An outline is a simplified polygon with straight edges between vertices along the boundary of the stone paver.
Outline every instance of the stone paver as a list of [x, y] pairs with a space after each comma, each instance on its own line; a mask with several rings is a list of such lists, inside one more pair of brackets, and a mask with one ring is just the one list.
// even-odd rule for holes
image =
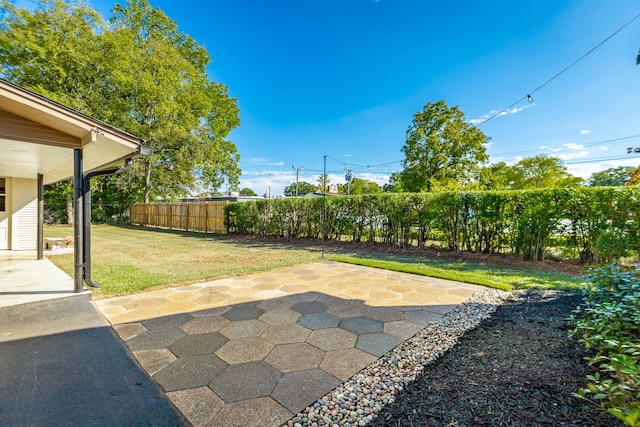
[[133, 353], [137, 360], [148, 373], [153, 376], [158, 372], [177, 359], [173, 353], [167, 349], [162, 349], [137, 351]]
[[220, 397], [226, 402], [235, 402], [267, 396], [272, 392], [276, 385], [278, 379], [282, 376], [282, 372], [271, 365], [262, 361], [228, 366], [209, 386]]
[[195, 356], [197, 355], [214, 353], [229, 341], [227, 337], [218, 332], [212, 332], [212, 333], [189, 335], [183, 338], [170, 346], [169, 349], [176, 357]]
[[270, 326], [261, 336], [275, 344], [282, 344], [297, 343], [305, 341], [312, 331], [309, 329], [297, 324], [279, 324]]
[[424, 326], [420, 324], [415, 323], [408, 321], [395, 321], [391, 322], [385, 322], [384, 331], [385, 333], [396, 336], [405, 340], [409, 339], [413, 336], [418, 332], [424, 328]]
[[196, 388], [180, 390], [172, 392], [168, 392], [167, 396], [173, 403], [191, 423], [195, 427], [201, 427], [214, 425], [215, 417], [224, 405], [224, 401], [217, 396], [209, 387], [198, 387]]
[[369, 318], [370, 317], [351, 317], [340, 320], [339, 327], [353, 333], [358, 335], [375, 333], [382, 332], [384, 328], [384, 323], [381, 321]]
[[326, 351], [354, 347], [358, 336], [341, 328], [330, 328], [312, 331], [307, 340], [308, 343], [322, 350]]
[[132, 324], [128, 324], [116, 325], [112, 326], [119, 336], [125, 341], [126, 341], [149, 330], [140, 323], [134, 323]]
[[278, 426], [284, 423], [294, 415], [270, 397], [262, 397], [256, 399], [246, 400], [234, 403], [226, 404], [218, 414], [211, 426], [220, 427], [234, 426], [251, 427]]
[[355, 373], [377, 360], [377, 357], [356, 348], [349, 348], [330, 351], [326, 353], [320, 365], [320, 369], [344, 381], [346, 381]]
[[306, 314], [301, 316], [297, 323], [308, 328], [313, 330], [320, 329], [330, 328], [335, 327], [339, 325], [341, 319], [339, 317], [326, 313], [312, 313], [310, 314]]
[[321, 302], [315, 301], [301, 301], [303, 302], [298, 302], [294, 304], [291, 308], [291, 310], [304, 314], [321, 313], [327, 311], [327, 305]]
[[294, 323], [301, 317], [300, 313], [292, 311], [288, 309], [280, 309], [276, 308], [268, 311], [259, 317], [259, 320], [263, 322], [271, 325], [290, 324]]
[[134, 337], [126, 342], [130, 350], [133, 351], [149, 350], [167, 348], [187, 335], [178, 328], [171, 328], [169, 329], [159, 329], [146, 331]]
[[230, 364], [236, 364], [262, 360], [268, 355], [275, 345], [266, 339], [259, 337], [254, 337], [250, 338], [245, 338], [235, 339], [228, 342], [223, 347], [216, 351], [216, 355], [217, 355], [226, 362]]
[[222, 316], [228, 320], [233, 321], [248, 320], [257, 319], [264, 314], [264, 310], [259, 308], [253, 304], [243, 305], [233, 307], [229, 310], [225, 312]]
[[406, 320], [416, 323], [424, 325], [437, 321], [442, 315], [432, 312], [434, 311], [422, 310], [414, 311], [405, 313]]
[[165, 391], [173, 391], [207, 385], [226, 368], [227, 364], [211, 353], [202, 355], [178, 358], [157, 373], [153, 377]]
[[307, 343], [295, 343], [291, 344], [285, 344], [276, 346], [264, 360], [281, 371], [285, 373], [310, 369], [317, 368], [324, 355], [323, 351]]
[[374, 334], [365, 334], [358, 337], [356, 344], [356, 348], [357, 348], [373, 355], [380, 357], [382, 356], [404, 341], [404, 340], [398, 337], [384, 333], [376, 333]]
[[138, 295], [100, 300], [96, 304], [141, 365], [163, 390], [171, 401], [194, 426], [279, 426], [403, 341], [409, 338], [483, 287], [331, 262], [320, 262], [187, 286], [145, 292]]
[[219, 332], [230, 339], [235, 339], [252, 337], [261, 335], [269, 326], [267, 324], [255, 319], [243, 320], [230, 323], [219, 331]]
[[201, 334], [214, 332], [218, 331], [230, 323], [230, 321], [220, 316], [208, 316], [204, 317], [199, 317], [192, 320], [179, 327], [184, 332], [190, 335], [195, 334]]
[[342, 381], [323, 370], [319, 369], [312, 369], [301, 371], [285, 374], [281, 377], [271, 395], [277, 401], [294, 414], [301, 411], [320, 396], [322, 396], [342, 383]]
[[171, 328], [178, 328], [193, 319], [192, 315], [188, 313], [179, 313], [166, 316], [159, 317], [143, 321], [142, 324], [145, 327], [150, 330], [163, 330]]

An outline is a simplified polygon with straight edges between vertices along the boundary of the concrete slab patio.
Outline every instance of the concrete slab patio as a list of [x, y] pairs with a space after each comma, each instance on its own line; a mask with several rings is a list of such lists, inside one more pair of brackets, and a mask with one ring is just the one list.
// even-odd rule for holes
[[47, 259], [37, 260], [35, 251], [0, 251], [0, 299], [0, 307], [8, 307], [28, 303], [72, 296], [74, 295], [74, 286], [73, 279]]
[[99, 300], [95, 304], [111, 324], [140, 364], [162, 389], [171, 401], [194, 426], [278, 426], [444, 314], [484, 287], [327, 261], [186, 286], [162, 289], [129, 296]]

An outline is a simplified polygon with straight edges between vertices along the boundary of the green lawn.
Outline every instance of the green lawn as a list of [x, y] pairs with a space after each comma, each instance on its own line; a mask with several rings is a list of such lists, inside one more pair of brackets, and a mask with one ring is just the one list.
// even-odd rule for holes
[[[320, 250], [304, 249], [293, 249], [279, 246], [254, 244], [249, 240], [220, 235], [185, 232], [126, 226], [94, 225], [92, 229], [92, 278], [102, 284], [93, 294], [97, 296], [110, 296], [127, 294], [154, 287], [205, 281], [209, 279], [266, 270], [319, 260], [321, 256]], [[73, 254], [47, 257], [68, 274], [73, 275]], [[73, 228], [64, 226], [45, 226], [45, 237], [64, 237], [73, 235]]]
[[473, 263], [409, 258], [403, 259], [380, 259], [385, 257], [379, 255], [366, 257], [333, 255], [328, 258], [335, 261], [351, 263], [366, 266], [439, 278], [481, 285], [504, 290], [533, 288], [542, 289], [580, 289], [585, 283], [583, 277], [561, 273], [535, 270], [527, 270], [491, 265]]
[[[321, 243], [304, 247], [297, 245], [290, 245], [283, 241], [255, 242], [248, 238], [127, 226], [93, 225], [92, 230], [92, 278], [101, 283], [101, 287], [94, 292], [94, 296], [101, 297], [130, 294], [150, 288], [199, 282], [221, 277], [238, 275], [320, 260], [323, 256]], [[353, 253], [339, 255], [334, 253], [327, 257], [332, 260], [483, 285], [504, 290], [530, 288], [577, 289], [583, 285], [583, 278], [566, 274], [501, 267], [490, 265], [416, 258], [397, 259], [378, 254], [373, 255]], [[70, 275], [73, 275], [73, 254], [49, 256], [50, 260]], [[64, 237], [73, 235], [73, 228], [64, 226], [45, 226], [45, 237]]]

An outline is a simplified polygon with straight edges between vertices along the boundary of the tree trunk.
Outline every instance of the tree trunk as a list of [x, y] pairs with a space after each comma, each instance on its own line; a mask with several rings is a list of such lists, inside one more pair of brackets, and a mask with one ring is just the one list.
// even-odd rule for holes
[[67, 224], [69, 225], [73, 225], [74, 221], [73, 202], [72, 194], [68, 193], [66, 195], [66, 212]]
[[145, 185], [144, 202], [145, 204], [149, 203], [150, 196], [151, 178], [151, 172], [152, 166], [151, 162], [148, 158], [147, 161], [147, 165], [145, 181]]

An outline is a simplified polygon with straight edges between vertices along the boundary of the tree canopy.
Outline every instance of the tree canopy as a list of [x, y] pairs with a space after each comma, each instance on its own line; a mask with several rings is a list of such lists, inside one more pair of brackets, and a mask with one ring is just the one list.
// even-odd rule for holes
[[510, 189], [536, 189], [545, 188], [568, 187], [580, 185], [583, 183], [583, 179], [569, 174], [566, 167], [561, 162], [560, 158], [541, 155], [537, 156], [527, 157], [521, 160], [512, 167], [508, 169], [508, 184]]
[[548, 188], [571, 187], [583, 184], [583, 179], [570, 174], [559, 158], [540, 155], [522, 159], [510, 167], [504, 162], [499, 162], [482, 168], [479, 174], [479, 188], [485, 190], [502, 190], [507, 189], [518, 190]]
[[360, 194], [373, 194], [382, 192], [382, 188], [376, 182], [360, 178], [355, 177], [351, 179], [351, 181], [348, 187], [346, 183], [344, 184], [338, 184], [339, 194], [349, 194], [353, 195]]
[[636, 185], [640, 184], [640, 167], [636, 168], [634, 168], [628, 172], [629, 178], [629, 179], [626, 184], [628, 186]]
[[125, 5], [115, 4], [113, 17], [108, 22], [87, 4], [54, 0], [37, 1], [32, 9], [20, 8], [5, 0], [1, 0], [0, 7], [4, 12], [0, 26], [0, 76], [142, 138], [154, 151], [145, 161], [135, 163], [134, 171], [116, 179], [113, 184], [126, 189], [130, 198], [148, 201], [159, 197], [165, 199], [185, 195], [195, 188], [208, 188], [212, 193], [225, 182], [232, 188], [237, 188], [240, 174], [238, 149], [227, 137], [240, 123], [237, 100], [229, 96], [226, 86], [209, 80], [206, 68], [211, 61], [208, 52], [188, 35], [179, 31], [178, 25], [158, 8], [153, 8], [147, 0], [130, 0]]
[[449, 107], [441, 100], [435, 103], [430, 102], [420, 111], [415, 114], [413, 120], [406, 133], [406, 142], [402, 150], [405, 156], [404, 163], [404, 168], [400, 174], [403, 189], [410, 192], [431, 191], [437, 187], [445, 187], [461, 183], [467, 182], [488, 158], [485, 147], [489, 140], [480, 130], [466, 121], [464, 115], [457, 106]]
[[624, 166], [611, 168], [601, 171], [592, 173], [588, 180], [589, 186], [624, 186], [630, 180], [629, 172], [635, 169], [634, 167]]
[[[301, 196], [318, 191], [318, 188], [312, 184], [305, 181], [298, 181], [298, 195]], [[296, 184], [294, 181], [292, 184], [284, 188], [284, 196], [296, 196]]]

